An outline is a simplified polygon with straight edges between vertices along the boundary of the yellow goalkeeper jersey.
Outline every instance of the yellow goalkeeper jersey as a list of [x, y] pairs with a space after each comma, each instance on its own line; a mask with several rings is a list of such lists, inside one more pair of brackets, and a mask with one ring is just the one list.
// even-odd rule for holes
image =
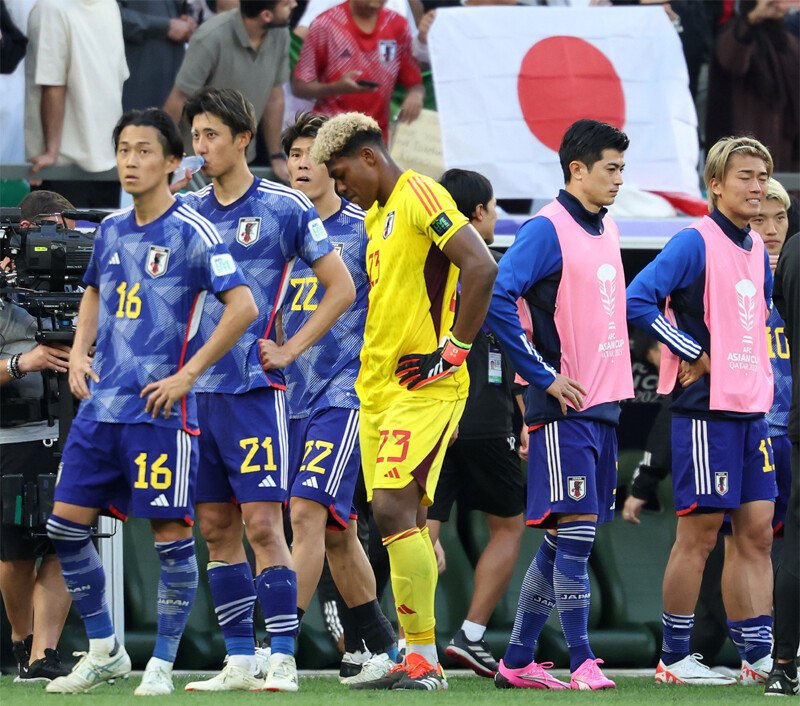
[[367, 212], [365, 222], [368, 238], [366, 267], [371, 284], [359, 375], [355, 386], [363, 408], [370, 410], [385, 409], [402, 396], [412, 395], [441, 400], [463, 399], [468, 395], [469, 380], [466, 364], [453, 376], [411, 392], [399, 385], [395, 372], [399, 358], [410, 353], [430, 353], [438, 347], [442, 338], [450, 333], [455, 318], [457, 286], [459, 271], [441, 251], [450, 239], [468, 220], [457, 208], [449, 193], [432, 179], [409, 170], [400, 177], [385, 205], [381, 208], [376, 202]]

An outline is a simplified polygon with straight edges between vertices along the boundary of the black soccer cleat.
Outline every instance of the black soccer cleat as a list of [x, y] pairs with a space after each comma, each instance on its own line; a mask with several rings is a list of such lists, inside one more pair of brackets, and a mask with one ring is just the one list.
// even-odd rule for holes
[[409, 653], [404, 663], [404, 669], [399, 680], [391, 689], [396, 690], [415, 690], [442, 691], [448, 689], [448, 683], [440, 665], [433, 666], [421, 655], [417, 653]]
[[59, 677], [68, 675], [72, 671], [63, 665], [57, 650], [46, 648], [44, 657], [31, 663], [23, 669], [19, 676], [15, 681], [18, 682], [49, 682], [54, 679]]
[[492, 655], [487, 642], [483, 639], [476, 641], [468, 641], [462, 628], [453, 637], [445, 650], [446, 654], [450, 656], [465, 666], [473, 670], [477, 675], [492, 679], [498, 671], [498, 664]]
[[17, 678], [22, 675], [23, 669], [27, 667], [29, 662], [33, 639], [33, 635], [29, 634], [24, 640], [12, 642], [12, 651], [17, 667]]
[[785, 667], [790, 665], [781, 665], [776, 662], [767, 678], [765, 685], [765, 696], [791, 696], [800, 694], [800, 684], [796, 673], [794, 678], [790, 677], [786, 672]]

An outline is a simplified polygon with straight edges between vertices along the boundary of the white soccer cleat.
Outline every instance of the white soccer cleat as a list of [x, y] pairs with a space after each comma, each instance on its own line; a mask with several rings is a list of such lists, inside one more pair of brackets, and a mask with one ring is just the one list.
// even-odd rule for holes
[[773, 667], [773, 658], [769, 655], [767, 655], [752, 664], [743, 659], [740, 673], [738, 679], [738, 683], [744, 686], [765, 684], [768, 677]]
[[50, 693], [84, 693], [104, 683], [112, 681], [117, 678], [125, 677], [131, 672], [131, 661], [123, 646], [117, 645], [115, 651], [107, 656], [85, 653], [69, 674], [51, 681], [44, 689]]
[[341, 679], [339, 680], [344, 684], [351, 685], [374, 681], [387, 675], [388, 673], [397, 664], [385, 653], [373, 654], [363, 665], [360, 672], [353, 676]]
[[172, 680], [172, 669], [171, 665], [167, 666], [162, 660], [157, 660], [151, 658], [144, 671], [141, 682], [134, 692], [134, 696], [163, 696], [171, 694], [174, 690], [174, 686]]
[[271, 648], [267, 646], [267, 647], [255, 647], [256, 669], [256, 676], [260, 678], [262, 682], [268, 673], [269, 663], [269, 658], [271, 654]]
[[263, 683], [261, 688], [266, 691], [285, 692], [297, 692], [299, 688], [296, 664], [294, 656], [278, 653], [272, 653], [269, 658], [269, 667], [266, 679]]
[[185, 687], [185, 691], [211, 692], [230, 691], [259, 691], [263, 688], [264, 677], [259, 678], [248, 671], [230, 663], [224, 667], [222, 671], [210, 679], [188, 683]]
[[660, 660], [656, 670], [655, 677], [656, 683], [687, 685], [711, 686], [718, 685], [731, 685], [736, 683], [736, 679], [712, 670], [700, 662], [702, 655], [697, 653], [689, 655], [676, 663], [667, 666]]
[[360, 672], [364, 664], [372, 655], [367, 649], [363, 651], [349, 652], [345, 652], [342, 657], [339, 670], [339, 682], [344, 684], [346, 680], [355, 676]]

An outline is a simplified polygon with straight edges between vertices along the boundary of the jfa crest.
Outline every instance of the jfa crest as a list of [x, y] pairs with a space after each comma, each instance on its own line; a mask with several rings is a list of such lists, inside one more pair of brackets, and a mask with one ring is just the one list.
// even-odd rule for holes
[[570, 476], [567, 478], [568, 488], [568, 496], [574, 500], [580, 500], [584, 498], [586, 494], [586, 476]]
[[381, 62], [385, 64], [390, 64], [395, 60], [397, 52], [397, 42], [394, 40], [381, 40], [378, 44], [378, 51]]
[[246, 247], [253, 245], [259, 239], [261, 219], [257, 217], [251, 217], [247, 218], [240, 218], [238, 225], [236, 238], [237, 242]]
[[154, 278], [159, 277], [166, 273], [168, 265], [170, 250], [169, 248], [153, 245], [152, 244], [149, 248], [145, 269], [148, 275]]
[[395, 219], [395, 211], [392, 211], [387, 215], [383, 231], [383, 239], [385, 240], [389, 238], [392, 233]]
[[715, 488], [716, 492], [720, 495], [724, 495], [728, 492], [729, 488], [728, 476], [728, 472], [715, 472], [714, 476]]

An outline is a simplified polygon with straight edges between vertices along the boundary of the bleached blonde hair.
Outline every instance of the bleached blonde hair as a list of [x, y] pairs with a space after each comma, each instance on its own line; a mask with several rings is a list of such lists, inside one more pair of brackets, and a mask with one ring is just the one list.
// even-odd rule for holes
[[347, 153], [353, 144], [355, 139], [363, 135], [373, 139], [377, 136], [378, 140], [382, 140], [382, 132], [377, 122], [372, 118], [362, 113], [356, 112], [350, 112], [334, 116], [321, 127], [318, 132], [311, 150], [311, 157], [317, 164], [325, 164], [335, 157]]
[[787, 211], [791, 205], [791, 200], [786, 190], [780, 182], [771, 177], [769, 180], [767, 193], [765, 199], [768, 200], [779, 200]]
[[723, 181], [733, 155], [741, 155], [752, 156], [762, 159], [766, 165], [768, 176], [772, 176], [773, 168], [773, 161], [769, 150], [759, 141], [751, 137], [735, 137], [731, 136], [720, 139], [709, 149], [704, 172], [704, 179], [707, 192], [707, 200], [709, 211], [715, 209], [717, 197], [713, 192], [710, 185], [712, 179]]

